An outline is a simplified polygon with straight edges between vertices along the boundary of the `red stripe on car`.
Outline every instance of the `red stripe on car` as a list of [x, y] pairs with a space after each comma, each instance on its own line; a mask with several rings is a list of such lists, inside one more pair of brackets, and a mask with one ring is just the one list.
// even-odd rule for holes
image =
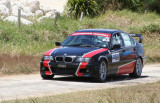
[[103, 33], [93, 32], [77, 32], [70, 35], [71, 36], [84, 35], [93, 35], [98, 36], [109, 37], [110, 39], [111, 35], [112, 34], [107, 33]]
[[[97, 54], [108, 50], [109, 49], [103, 48], [101, 49], [95, 50], [83, 55], [82, 57], [89, 58], [90, 58]], [[77, 76], [82, 76], [84, 74], [79, 72], [81, 69], [85, 69], [88, 63], [84, 62], [81, 62], [79, 65], [79, 66], [76, 73]]]
[[46, 52], [44, 55], [48, 56], [51, 55], [52, 52], [58, 48], [53, 48], [55, 49], [52, 49]]
[[[44, 67], [46, 67], [50, 70], [49, 71], [45, 71], [45, 74], [48, 75], [52, 75], [52, 72], [49, 65], [50, 61], [48, 60], [44, 60], [43, 63]], [[43, 55], [47, 56], [50, 56], [57, 48], [53, 49], [52, 49], [48, 51]]]
[[109, 49], [103, 48], [101, 49], [95, 50], [88, 53], [83, 56], [83, 57], [90, 58], [95, 55], [97, 54], [105, 51]]
[[126, 74], [133, 73], [136, 62], [137, 61], [133, 61], [129, 63], [124, 65], [120, 66], [118, 69], [117, 75]]

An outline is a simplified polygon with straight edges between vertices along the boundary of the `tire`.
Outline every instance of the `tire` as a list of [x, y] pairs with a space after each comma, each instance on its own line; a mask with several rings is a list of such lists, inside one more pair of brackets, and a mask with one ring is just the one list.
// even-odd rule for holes
[[130, 78], [131, 77], [137, 78], [141, 76], [142, 72], [142, 61], [139, 57], [136, 61], [136, 63], [133, 73], [129, 74]]
[[106, 81], [107, 73], [107, 64], [105, 60], [102, 60], [99, 65], [98, 71], [96, 79], [98, 82], [105, 82]]
[[41, 75], [42, 78], [47, 80], [52, 79], [53, 79], [54, 75]]

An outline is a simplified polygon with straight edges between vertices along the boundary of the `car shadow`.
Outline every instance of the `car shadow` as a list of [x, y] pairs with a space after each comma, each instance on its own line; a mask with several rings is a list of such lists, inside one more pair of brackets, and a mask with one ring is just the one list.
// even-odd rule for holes
[[[79, 77], [71, 76], [67, 76], [65, 77], [59, 77], [51, 79], [51, 80], [56, 81], [64, 81], [68, 82], [66, 81], [75, 82], [84, 82], [93, 83], [97, 83], [96, 79], [95, 78], [85, 77]], [[120, 75], [116, 76], [111, 76], [107, 77], [106, 81], [103, 83], [112, 82], [123, 81], [128, 80], [139, 79], [137, 78], [132, 78], [128, 75]], [[149, 76], [142, 76], [139, 78], [146, 78]]]
[[119, 75], [117, 76], [111, 76], [107, 78], [106, 82], [113, 82], [120, 81], [131, 80], [135, 80], [141, 78], [147, 78], [149, 76], [142, 76], [138, 78], [133, 78], [128, 75]]

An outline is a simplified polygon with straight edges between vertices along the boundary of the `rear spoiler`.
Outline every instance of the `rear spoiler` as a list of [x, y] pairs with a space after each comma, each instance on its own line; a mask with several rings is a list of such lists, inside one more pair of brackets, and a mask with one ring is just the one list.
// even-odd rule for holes
[[143, 37], [141, 34], [128, 34], [133, 37], [138, 37], [139, 39], [139, 43], [142, 43]]

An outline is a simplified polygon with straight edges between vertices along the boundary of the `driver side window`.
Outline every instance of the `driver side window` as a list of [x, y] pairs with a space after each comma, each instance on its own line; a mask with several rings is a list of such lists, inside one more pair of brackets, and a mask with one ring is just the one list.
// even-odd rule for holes
[[120, 34], [114, 34], [113, 37], [112, 41], [112, 45], [119, 44], [120, 44], [122, 48], [123, 46], [123, 44]]

